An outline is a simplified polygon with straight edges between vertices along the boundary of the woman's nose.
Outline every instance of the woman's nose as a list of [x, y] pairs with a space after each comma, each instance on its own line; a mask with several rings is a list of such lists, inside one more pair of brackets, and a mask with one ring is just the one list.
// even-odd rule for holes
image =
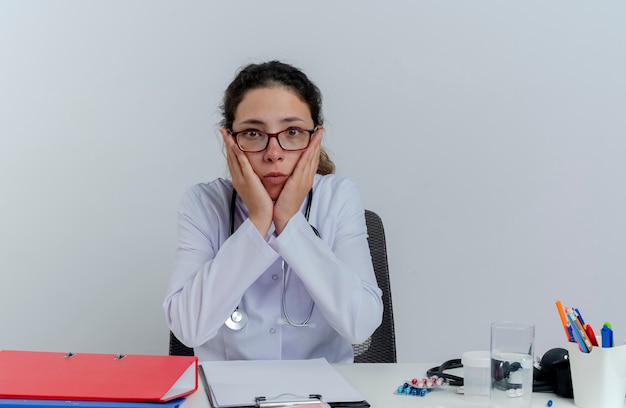
[[266, 160], [273, 161], [282, 160], [284, 151], [280, 146], [276, 137], [272, 137], [269, 141], [266, 149], [264, 155]]

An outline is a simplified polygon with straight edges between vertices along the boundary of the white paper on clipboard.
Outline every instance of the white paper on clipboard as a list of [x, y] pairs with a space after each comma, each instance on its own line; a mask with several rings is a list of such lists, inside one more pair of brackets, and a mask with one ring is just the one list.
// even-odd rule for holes
[[212, 403], [218, 408], [255, 406], [257, 397], [264, 397], [269, 400], [293, 399], [297, 397], [308, 398], [309, 394], [319, 394], [326, 403], [341, 402], [365, 402], [365, 397], [357, 392], [324, 358], [306, 360], [258, 360], [236, 361], [205, 361], [201, 363], [210, 390], [207, 390], [213, 399]]

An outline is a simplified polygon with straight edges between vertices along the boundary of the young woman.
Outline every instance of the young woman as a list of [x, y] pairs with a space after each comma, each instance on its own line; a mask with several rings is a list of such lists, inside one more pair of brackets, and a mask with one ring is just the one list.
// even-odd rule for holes
[[281, 359], [304, 359], [324, 357], [330, 362], [353, 362], [352, 343], [364, 342], [380, 324], [383, 308], [370, 257], [363, 207], [354, 183], [334, 174], [334, 165], [320, 144], [324, 133], [320, 91], [298, 68], [276, 61], [245, 66], [224, 93], [222, 133], [231, 180], [219, 178], [209, 183], [195, 185], [187, 191], [180, 206], [177, 260], [164, 303], [167, 323], [172, 332], [202, 360]]

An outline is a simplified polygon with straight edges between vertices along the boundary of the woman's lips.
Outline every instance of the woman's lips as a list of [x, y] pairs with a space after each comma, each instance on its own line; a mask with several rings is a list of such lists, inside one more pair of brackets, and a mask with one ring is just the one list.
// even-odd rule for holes
[[271, 173], [267, 173], [264, 177], [266, 180], [273, 184], [280, 184], [284, 182], [285, 182], [288, 177], [288, 176], [282, 173], [277, 172], [273, 172]]

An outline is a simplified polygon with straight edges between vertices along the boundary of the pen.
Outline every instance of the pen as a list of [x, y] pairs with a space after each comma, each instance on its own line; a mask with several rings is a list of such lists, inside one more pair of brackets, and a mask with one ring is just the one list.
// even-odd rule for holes
[[582, 317], [581, 313], [580, 313], [578, 308], [574, 308], [574, 310], [576, 314], [577, 318], [583, 327], [585, 326], [585, 323]]
[[572, 309], [567, 313], [567, 317], [573, 329], [573, 332], [580, 347], [582, 352], [587, 353], [591, 351], [592, 345], [580, 323], [577, 319]]
[[[574, 320], [574, 326], [580, 335], [581, 338], [585, 344], [589, 352], [593, 351], [592, 350], [593, 344], [589, 338], [587, 333], [584, 327], [581, 323], [576, 315], [573, 316]], [[574, 313], [573, 311], [572, 309], [572, 313]]]
[[570, 341], [571, 342], [576, 342], [575, 338], [574, 337], [573, 330], [572, 326], [568, 324], [567, 326], [567, 330]]
[[572, 332], [571, 331], [567, 322], [562, 304], [560, 300], [556, 300], [556, 305], [562, 324], [567, 338], [569, 342], [575, 342], [575, 340]]

